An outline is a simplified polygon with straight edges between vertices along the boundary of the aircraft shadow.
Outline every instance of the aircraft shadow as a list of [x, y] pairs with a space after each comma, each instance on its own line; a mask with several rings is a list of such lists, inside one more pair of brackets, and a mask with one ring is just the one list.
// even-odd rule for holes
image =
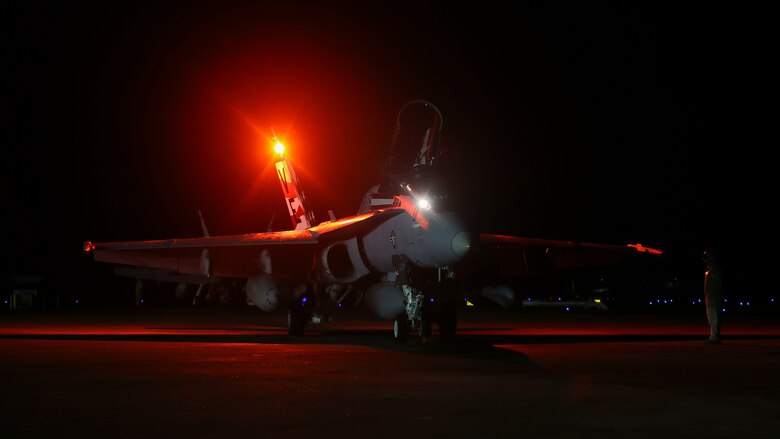
[[[316, 345], [355, 345], [409, 354], [492, 361], [519, 365], [532, 369], [538, 369], [531, 359], [520, 350], [502, 348], [501, 345], [608, 343], [632, 343], [701, 341], [702, 337], [698, 335], [676, 335], [672, 334], [658, 335], [619, 334], [599, 335], [525, 335], [463, 334], [447, 337], [436, 335], [422, 338], [411, 335], [406, 343], [397, 343], [386, 330], [331, 330], [299, 336], [289, 336], [284, 328], [279, 328], [278, 333], [264, 334], [215, 334], [206, 332], [218, 330], [218, 328], [185, 328], [177, 327], [176, 330], [187, 330], [193, 333], [180, 334], [0, 334], [0, 340], [39, 340], [137, 342], [245, 344]], [[778, 339], [776, 335], [734, 335], [725, 337], [726, 341], [737, 340]], [[175, 328], [148, 328], [161, 330]], [[236, 331], [240, 328], [224, 328]]]

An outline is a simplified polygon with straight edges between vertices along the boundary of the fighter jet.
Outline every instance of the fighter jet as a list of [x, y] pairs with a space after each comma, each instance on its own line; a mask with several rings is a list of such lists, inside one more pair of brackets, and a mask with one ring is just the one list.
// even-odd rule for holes
[[291, 222], [291, 230], [219, 236], [210, 236], [203, 223], [203, 237], [124, 242], [84, 242], [83, 250], [99, 262], [114, 264], [121, 268], [152, 269], [164, 274], [156, 278], [205, 285], [226, 280], [244, 285], [247, 302], [269, 313], [287, 306], [289, 335], [303, 335], [306, 326], [330, 320], [345, 300], [361, 304], [376, 315], [393, 323], [393, 338], [400, 342], [406, 341], [409, 334], [431, 335], [434, 321], [442, 337], [456, 334], [458, 307], [473, 291], [506, 307], [514, 303], [514, 292], [499, 280], [534, 272], [615, 263], [633, 252], [659, 256], [659, 250], [637, 244], [621, 245], [586, 243], [480, 233], [469, 230], [457, 213], [438, 205], [435, 197], [437, 184], [433, 171], [438, 159], [443, 117], [431, 102], [416, 100], [405, 104], [398, 113], [392, 151], [379, 182], [365, 194], [355, 215], [318, 222], [308, 205], [300, 182], [280, 140], [273, 140], [277, 157], [275, 167]]

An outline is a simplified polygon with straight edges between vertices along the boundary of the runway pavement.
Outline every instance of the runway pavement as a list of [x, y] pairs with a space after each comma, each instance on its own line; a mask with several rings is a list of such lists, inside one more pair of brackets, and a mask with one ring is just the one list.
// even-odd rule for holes
[[158, 438], [435, 437], [546, 437], [585, 438], [636, 437], [780, 438], [780, 320], [776, 314], [725, 316], [722, 345], [704, 345], [708, 330], [704, 314], [565, 313], [558, 311], [515, 311], [463, 308], [457, 336], [445, 340], [435, 335], [423, 341], [412, 336], [407, 344], [392, 341], [391, 324], [356, 309], [337, 314], [333, 322], [308, 327], [304, 337], [287, 336], [285, 313], [266, 314], [256, 309], [224, 309], [168, 308], [0, 313], [0, 369], [3, 385], [0, 400], [0, 438], [85, 437]]

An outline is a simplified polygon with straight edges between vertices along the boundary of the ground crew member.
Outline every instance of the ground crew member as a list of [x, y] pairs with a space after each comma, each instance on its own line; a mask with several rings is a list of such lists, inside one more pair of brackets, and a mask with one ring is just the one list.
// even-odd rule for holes
[[721, 340], [720, 333], [720, 320], [722, 309], [722, 295], [721, 297], [722, 284], [721, 267], [714, 249], [710, 248], [704, 251], [703, 257], [705, 264], [704, 289], [707, 319], [710, 327], [710, 337], [704, 342], [708, 344], [719, 344]]

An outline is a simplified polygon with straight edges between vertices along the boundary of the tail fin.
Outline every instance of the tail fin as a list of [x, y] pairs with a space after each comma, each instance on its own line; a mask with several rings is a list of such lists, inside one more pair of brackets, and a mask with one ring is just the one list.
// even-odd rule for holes
[[278, 176], [284, 195], [294, 230], [305, 230], [313, 226], [315, 221], [314, 216], [312, 211], [308, 210], [305, 204], [305, 197], [293, 168], [291, 164], [284, 155], [284, 147], [277, 139], [275, 147], [281, 158], [275, 163]]

